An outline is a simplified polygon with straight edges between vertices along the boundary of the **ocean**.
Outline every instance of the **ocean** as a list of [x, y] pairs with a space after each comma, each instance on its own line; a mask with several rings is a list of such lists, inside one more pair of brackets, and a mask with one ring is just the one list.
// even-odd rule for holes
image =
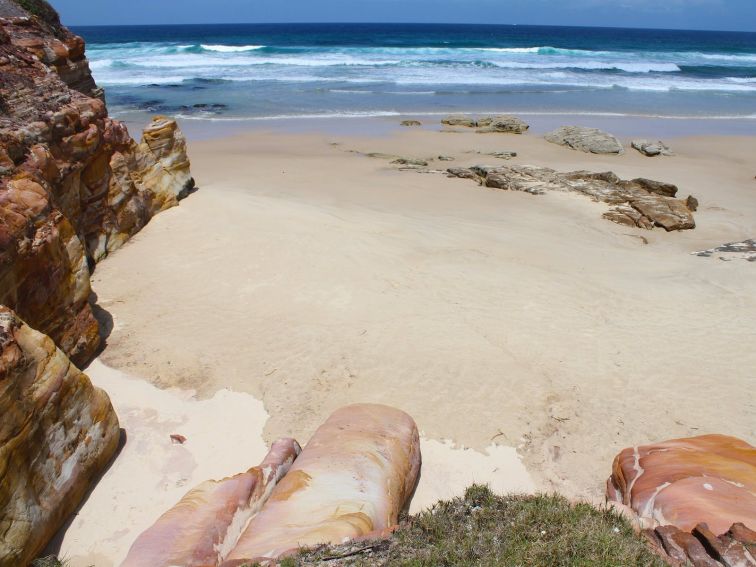
[[86, 38], [92, 71], [98, 84], [104, 87], [112, 115], [128, 118], [143, 113], [164, 113], [187, 120], [236, 121], [302, 117], [436, 115], [454, 112], [517, 112], [535, 115], [559, 114], [744, 120], [756, 122], [756, 33], [491, 25], [321, 24], [236, 24], [228, 25], [128, 26], [73, 27], [74, 31]]

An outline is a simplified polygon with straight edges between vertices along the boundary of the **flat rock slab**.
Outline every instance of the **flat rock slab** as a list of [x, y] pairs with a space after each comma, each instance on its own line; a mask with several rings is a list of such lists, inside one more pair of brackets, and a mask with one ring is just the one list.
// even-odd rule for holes
[[575, 126], [565, 126], [558, 129], [545, 135], [545, 139], [550, 142], [588, 153], [601, 154], [620, 154], [624, 153], [624, 148], [617, 138], [612, 135], [598, 129]]
[[745, 241], [729, 243], [715, 248], [691, 253], [701, 257], [708, 257], [717, 256], [720, 260], [729, 261], [741, 259], [751, 262], [756, 262], [756, 239], [749, 239]]

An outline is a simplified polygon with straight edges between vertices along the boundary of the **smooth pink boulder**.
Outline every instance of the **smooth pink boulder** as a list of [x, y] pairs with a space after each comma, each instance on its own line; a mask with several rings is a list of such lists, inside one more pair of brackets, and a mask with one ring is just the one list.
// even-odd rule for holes
[[756, 447], [736, 438], [722, 435], [706, 435], [693, 438], [676, 440], [625, 449], [615, 458], [612, 475], [607, 484], [607, 498], [631, 508], [639, 518], [643, 526], [652, 528], [658, 525], [671, 525], [689, 533], [698, 523], [705, 523], [716, 534], [725, 533], [734, 523], [741, 523], [752, 529], [756, 529]]
[[324, 543], [339, 544], [348, 540], [384, 536], [397, 525], [399, 514], [408, 503], [417, 482], [421, 461], [418, 430], [412, 418], [402, 411], [382, 405], [360, 404], [338, 409], [316, 432], [288, 473], [276, 487], [261, 512], [253, 518], [234, 549], [222, 565], [230, 567], [269, 561], [306, 547]]
[[178, 504], [165, 513], [148, 529], [137, 538], [121, 567], [215, 567], [232, 548], [249, 519], [261, 508], [277, 483], [288, 471], [300, 451], [299, 445], [292, 439], [283, 439], [274, 443], [269, 453], [260, 465], [238, 475], [218, 481], [206, 481], [187, 493]]

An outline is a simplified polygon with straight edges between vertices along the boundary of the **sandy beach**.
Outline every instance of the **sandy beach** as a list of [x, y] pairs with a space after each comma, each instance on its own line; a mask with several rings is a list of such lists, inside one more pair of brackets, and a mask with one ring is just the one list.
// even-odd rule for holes
[[[423, 436], [424, 465], [413, 512], [460, 492], [472, 481], [487, 482], [499, 491], [554, 491], [600, 504], [614, 454], [628, 445], [719, 431], [748, 440], [756, 439], [756, 403], [754, 397], [756, 282], [753, 263], [692, 256], [694, 252], [756, 235], [756, 137], [706, 136], [667, 139], [676, 156], [649, 159], [632, 150], [613, 157], [584, 154], [550, 144], [534, 133], [523, 136], [396, 128], [372, 137], [369, 119], [354, 133], [339, 135], [260, 129], [190, 144], [192, 167], [199, 189], [179, 206], [157, 217], [118, 252], [99, 265], [92, 279], [99, 304], [113, 321], [105, 350], [87, 372], [110, 393], [128, 436], [154, 440], [136, 450], [128, 443], [66, 532], [59, 549], [77, 565], [118, 563], [136, 534], [197, 481], [234, 473], [256, 464], [273, 439], [291, 435], [303, 443], [333, 410], [351, 402], [379, 402], [399, 407], [414, 416]], [[384, 159], [365, 156], [372, 151], [421, 158], [451, 156], [455, 161], [432, 161], [430, 168], [481, 164], [533, 164], [561, 170], [613, 171], [624, 178], [646, 177], [672, 183], [700, 200], [696, 230], [670, 233], [629, 228], [601, 219], [607, 206], [574, 194], [549, 193], [541, 196], [485, 188], [440, 174], [400, 171]], [[109, 485], [136, 474], [165, 485], [136, 512], [103, 499]], [[93, 535], [86, 522], [113, 505], [112, 523]], [[240, 449], [231, 458], [221, 460], [212, 439]], [[144, 410], [153, 387], [172, 399]], [[519, 157], [505, 162], [476, 152], [516, 151]], [[169, 433], [187, 435], [185, 446], [170, 445]], [[176, 451], [188, 459], [184, 468], [177, 466]], [[128, 413], [140, 399], [141, 414]]]

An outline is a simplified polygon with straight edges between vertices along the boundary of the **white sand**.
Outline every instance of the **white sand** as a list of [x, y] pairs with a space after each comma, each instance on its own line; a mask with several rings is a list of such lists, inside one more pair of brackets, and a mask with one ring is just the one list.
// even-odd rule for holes
[[[116, 539], [121, 546], [193, 483], [245, 469], [263, 454], [258, 433], [265, 416], [258, 402], [241, 394], [223, 394], [234, 402], [218, 402], [218, 390], [245, 392], [262, 401], [268, 414], [264, 439], [292, 436], [304, 442], [333, 409], [352, 402], [388, 403], [411, 413], [425, 435], [423, 480], [412, 509], [460, 492], [471, 481], [489, 482], [498, 490], [558, 490], [568, 496], [600, 501], [614, 455], [627, 445], [718, 431], [756, 441], [756, 404], [753, 392], [756, 363], [756, 265], [690, 256], [691, 252], [756, 235], [755, 138], [668, 139], [677, 157], [649, 159], [633, 152], [617, 157], [587, 155], [551, 145], [533, 136], [446, 134], [416, 130], [382, 138], [257, 133], [195, 144], [190, 151], [200, 190], [174, 209], [162, 214], [113, 257], [100, 264], [93, 278], [100, 305], [113, 316], [115, 326], [101, 359], [110, 366], [148, 379], [159, 387], [195, 390], [213, 406], [190, 422], [226, 447], [186, 458], [197, 470], [157, 506], [149, 492], [137, 496], [126, 480], [118, 504], [132, 510], [117, 519], [107, 513], [83, 513], [82, 543], [63, 550], [108, 554], [108, 538], [125, 528], [133, 531]], [[562, 169], [612, 170], [626, 178], [641, 176], [672, 182], [701, 201], [696, 230], [677, 233], [631, 229], [600, 218], [606, 207], [573, 194], [532, 195], [485, 189], [467, 181], [393, 170], [386, 162], [349, 153], [349, 149], [419, 156], [452, 155], [457, 160], [439, 166], [504, 163], [466, 151], [518, 150], [520, 157], [509, 163], [529, 163]], [[140, 471], [141, 481], [165, 491], [183, 475], [164, 468], [166, 451], [188, 451], [199, 433], [182, 426], [188, 447], [162, 447], [172, 423], [149, 435], [159, 439], [145, 451], [151, 470], [125, 451], [104, 482], [121, 466]], [[127, 403], [114, 388], [103, 383], [118, 407], [157, 407], [158, 389]], [[251, 403], [254, 425], [245, 428], [239, 400]], [[112, 490], [97, 485], [105, 509], [113, 508]], [[260, 450], [240, 456], [239, 438]], [[511, 447], [516, 447], [528, 470], [524, 472]], [[239, 459], [226, 469], [215, 460]], [[471, 450], [454, 450], [440, 439]]]

